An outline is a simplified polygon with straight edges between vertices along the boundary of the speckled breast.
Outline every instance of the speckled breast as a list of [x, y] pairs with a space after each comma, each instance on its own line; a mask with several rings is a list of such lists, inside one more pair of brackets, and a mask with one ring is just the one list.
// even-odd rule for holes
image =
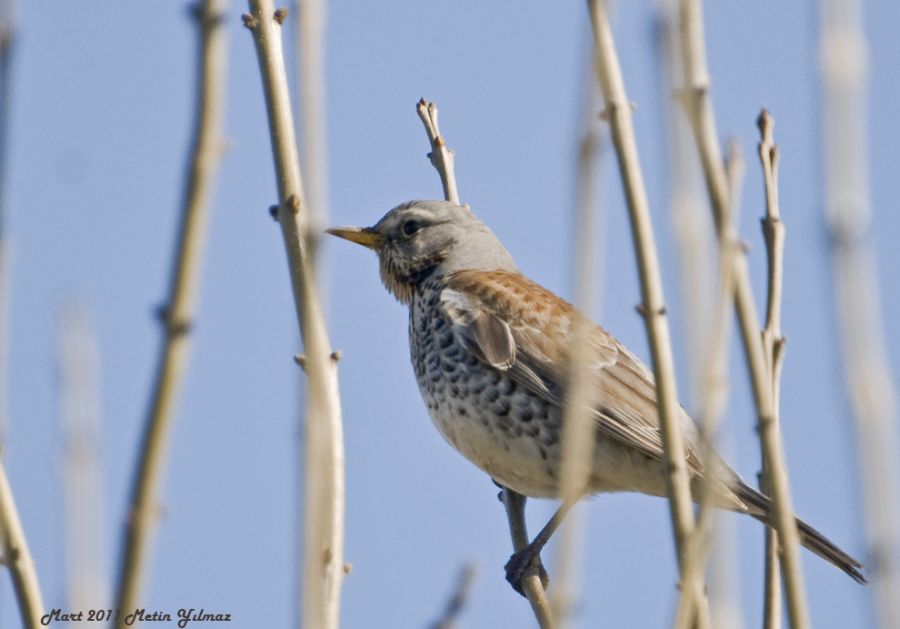
[[433, 279], [423, 283], [416, 292], [411, 303], [409, 328], [411, 358], [420, 390], [432, 420], [446, 440], [468, 459], [500, 483], [526, 495], [548, 497], [555, 494], [560, 426], [559, 409], [521, 387], [503, 372], [480, 361], [461, 344], [440, 305], [440, 292], [443, 287], [440, 281]]

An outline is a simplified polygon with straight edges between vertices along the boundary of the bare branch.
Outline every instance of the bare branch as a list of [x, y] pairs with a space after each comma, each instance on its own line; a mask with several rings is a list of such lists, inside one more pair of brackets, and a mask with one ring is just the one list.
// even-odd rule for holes
[[343, 433], [337, 375], [337, 355], [331, 348], [316, 282], [312, 254], [308, 247], [309, 213], [305, 198], [288, 88], [280, 26], [286, 17], [286, 9], [275, 9], [272, 0], [249, 0], [250, 13], [243, 16], [245, 25], [250, 29], [256, 49], [266, 104], [279, 199], [278, 217], [286, 250], [297, 317], [304, 346], [305, 370], [308, 381], [305, 414], [305, 491], [304, 590], [301, 626], [325, 629], [335, 629], [339, 626], [340, 594], [345, 571], [343, 555], [345, 498]]
[[[126, 531], [120, 569], [116, 606], [123, 610], [132, 610], [140, 606], [145, 579], [149, 573], [150, 543], [161, 513], [159, 504], [165, 459], [176, 408], [187, 366], [190, 324], [195, 312], [196, 288], [199, 280], [214, 173], [222, 151], [222, 118], [226, 52], [226, 31], [221, 24], [225, 0], [205, 0], [193, 10], [200, 34], [195, 124], [189, 157], [178, 239], [166, 306], [161, 310], [162, 342], [152, 395], [141, 444], [140, 460], [135, 476], [126, 523]], [[124, 627], [126, 614], [122, 613], [118, 622], [119, 627]]]
[[598, 56], [597, 75], [610, 125], [629, 212], [640, 279], [644, 319], [650, 347], [657, 392], [657, 401], [666, 470], [666, 483], [677, 556], [684, 588], [698, 599], [697, 626], [708, 626], [708, 613], [701, 578], [686, 582], [684, 571], [688, 540], [694, 528], [691, 494], [679, 421], [681, 410], [678, 403], [673, 361], [657, 254], [633, 129], [631, 108], [627, 97], [604, 1], [589, 0], [591, 20]]

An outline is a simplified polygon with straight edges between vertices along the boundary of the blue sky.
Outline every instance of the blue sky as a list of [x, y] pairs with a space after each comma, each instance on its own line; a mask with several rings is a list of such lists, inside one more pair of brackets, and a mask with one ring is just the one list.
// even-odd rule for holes
[[[194, 32], [182, 2], [124, 3], [18, 2], [6, 199], [13, 250], [9, 365], [9, 431], [3, 454], [49, 607], [65, 606], [59, 417], [54, 320], [60, 304], [75, 295], [89, 307], [101, 350], [105, 543], [111, 574], [160, 336], [152, 312], [165, 293], [182, 184], [192, 99]], [[525, 273], [564, 296], [570, 296], [571, 193], [586, 16], [584, 3], [397, 2], [331, 4], [327, 32], [327, 123], [332, 223], [369, 225], [400, 201], [441, 196], [414, 105], [421, 95], [438, 102], [443, 133], [456, 153], [460, 195], [505, 242]], [[289, 626], [294, 612], [299, 373], [292, 360], [298, 344], [281, 237], [266, 211], [276, 198], [261, 89], [252, 42], [239, 21], [244, 4], [231, 2], [226, 152], [218, 177], [189, 373], [175, 428], [165, 486], [165, 517], [156, 538], [147, 608], [199, 607], [233, 613], [232, 627]], [[406, 311], [381, 288], [372, 254], [337, 241], [325, 243], [332, 344], [344, 351], [340, 369], [347, 451], [347, 559], [354, 567], [344, 587], [343, 618], [346, 627], [420, 627], [438, 614], [462, 561], [474, 560], [480, 569], [463, 626], [529, 626], [528, 606], [503, 582], [502, 567], [510, 552], [505, 519], [490, 481], [444, 443], [426, 416], [408, 362]], [[841, 381], [824, 224], [816, 15], [809, 2], [707, 3], [707, 40], [719, 131], [741, 139], [748, 164], [741, 223], [761, 304], [764, 252], [757, 221], [763, 211], [754, 122], [761, 105], [772, 110], [781, 151], [781, 200], [788, 231], [783, 328], [789, 339], [783, 390], [784, 439], [798, 513], [851, 552], [862, 552], [862, 522], [848, 406]], [[581, 626], [652, 627], [666, 625], [676, 605], [676, 571], [665, 502], [620, 494], [595, 498], [588, 503]], [[687, 359], [673, 235], [667, 209], [665, 133], [652, 28], [652, 3], [619, 3], [614, 29], [630, 96], [661, 255], [681, 390], [687, 394]], [[900, 163], [896, 104], [900, 98], [899, 4], [869, 3], [872, 198], [889, 350], [900, 348], [900, 287], [891, 272], [899, 267], [896, 163]], [[622, 196], [608, 154], [601, 179], [603, 296], [597, 318], [642, 357], [648, 356], [641, 322], [633, 308], [639, 297]], [[806, 552], [803, 564], [816, 627], [869, 626], [870, 592]], [[753, 479], [759, 462], [750, 401], [739, 360], [733, 360], [734, 385], [726, 418], [735, 468]], [[762, 527], [735, 515], [746, 626], [760, 624]], [[0, 626], [19, 623], [7, 578], [0, 581]], [[535, 532], [552, 510], [552, 503], [532, 503], [528, 516]]]

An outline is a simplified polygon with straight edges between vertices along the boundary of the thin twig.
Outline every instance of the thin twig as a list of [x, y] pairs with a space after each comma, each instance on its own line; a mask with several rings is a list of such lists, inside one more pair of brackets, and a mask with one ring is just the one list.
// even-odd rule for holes
[[[438, 109], [436, 104], [421, 98], [417, 104], [417, 112], [424, 125], [432, 149], [428, 156], [439, 175], [443, 185], [445, 200], [460, 204], [453, 164], [453, 151], [447, 147], [438, 125]], [[529, 543], [524, 517], [525, 497], [505, 488], [502, 493], [515, 552], [519, 551]], [[543, 586], [535, 568], [523, 577], [521, 586], [542, 629], [553, 627], [552, 617], [549, 604]]]
[[[798, 539], [783, 449], [772, 389], [772, 380], [760, 335], [760, 327], [745, 256], [739, 256], [735, 263], [735, 304], [757, 412], [757, 423], [765, 469], [770, 482], [774, 511], [774, 522], [782, 548], [780, 558], [792, 628], [801, 629], [809, 626], [807, 607], [798, 550]], [[721, 155], [709, 91], [710, 81], [706, 65], [700, 0], [680, 0], [681, 44], [685, 86], [683, 94], [686, 111], [693, 131], [705, 177], [718, 238], [728, 240], [727, 208], [729, 201], [728, 183]]]
[[[864, 506], [868, 565], [875, 596], [877, 624], [881, 627], [900, 627], [900, 470], [898, 444], [897, 374], [892, 372], [888, 356], [872, 227], [873, 209], [870, 199], [867, 103], [868, 91], [868, 45], [863, 27], [863, 4], [857, 0], [820, 0], [820, 49], [823, 111], [825, 216], [829, 233], [836, 304], [846, 391], [850, 400], [857, 440], [857, 455]], [[896, 271], [887, 270], [888, 287], [897, 287]]]
[[429, 629], [452, 629], [455, 625], [468, 600], [469, 595], [477, 573], [475, 566], [471, 563], [466, 563], [461, 569], [452, 593], [445, 606], [445, 608], [440, 617], [434, 622], [429, 625]]
[[708, 627], [708, 610], [700, 577], [685, 582], [684, 566], [688, 540], [694, 528], [694, 519], [685, 453], [679, 422], [681, 411], [678, 401], [673, 361], [657, 254], [632, 122], [631, 104], [627, 97], [604, 1], [589, 0], [592, 27], [598, 54], [597, 75], [616, 152], [630, 219], [640, 279], [642, 299], [641, 307], [651, 352], [657, 395], [657, 405], [664, 451], [665, 477], [677, 557], [683, 588], [698, 598], [697, 627]]
[[99, 372], [99, 351], [86, 308], [77, 302], [63, 306], [58, 314], [59, 374], [59, 394], [61, 426], [63, 437], [63, 484], [66, 544], [66, 584], [67, 598], [71, 609], [88, 609], [109, 599], [109, 582], [106, 574], [103, 496], [100, 456], [101, 425]]
[[[594, 429], [592, 410], [599, 401], [601, 393], [589, 369], [590, 345], [587, 341], [592, 324], [588, 315], [593, 309], [600, 275], [595, 268], [595, 251], [600, 249], [596, 240], [598, 189], [597, 164], [600, 152], [599, 95], [593, 76], [595, 57], [593, 43], [586, 39], [580, 89], [582, 93], [578, 128], [580, 135], [575, 163], [574, 220], [572, 267], [574, 303], [578, 311], [567, 347], [568, 375], [563, 421], [561, 464], [559, 475], [559, 497], [565, 502], [576, 502], [585, 495], [595, 450]], [[553, 565], [554, 583], [549, 592], [553, 617], [560, 629], [569, 626], [580, 593], [579, 578], [584, 545], [583, 514], [581, 509], [575, 507], [567, 517], [557, 536]]]
[[339, 625], [341, 587], [346, 569], [344, 562], [344, 517], [345, 503], [343, 434], [337, 374], [338, 353], [332, 351], [317, 287], [312, 253], [308, 248], [309, 212], [305, 198], [287, 81], [280, 24], [286, 19], [286, 9], [275, 10], [272, 0], [249, 0], [250, 13], [243, 15], [244, 24], [251, 30], [257, 54], [266, 104], [279, 199], [277, 214], [285, 245], [297, 317], [304, 348], [304, 369], [308, 382], [305, 413], [305, 548], [303, 608], [301, 626], [325, 629], [336, 629]]
[[[205, 0], [191, 9], [199, 30], [197, 86], [193, 138], [189, 156], [178, 238], [166, 305], [161, 311], [162, 341], [149, 409], [144, 427], [139, 464], [136, 471], [129, 508], [119, 577], [116, 608], [131, 611], [140, 606], [144, 584], [149, 573], [150, 541], [161, 516], [160, 498], [167, 448], [188, 359], [190, 326], [194, 314], [214, 173], [223, 150], [222, 130], [227, 30], [221, 25], [226, 0]], [[121, 613], [117, 626], [123, 629], [127, 614]]]

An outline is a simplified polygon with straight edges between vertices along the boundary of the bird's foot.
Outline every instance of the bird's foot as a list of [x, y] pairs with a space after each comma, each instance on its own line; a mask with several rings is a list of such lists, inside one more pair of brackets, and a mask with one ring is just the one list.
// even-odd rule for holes
[[539, 576], [543, 587], [547, 587], [549, 580], [548, 574], [543, 566], [540, 558], [539, 549], [529, 545], [512, 555], [505, 566], [506, 579], [516, 592], [525, 597], [522, 585], [523, 580], [534, 575]]

